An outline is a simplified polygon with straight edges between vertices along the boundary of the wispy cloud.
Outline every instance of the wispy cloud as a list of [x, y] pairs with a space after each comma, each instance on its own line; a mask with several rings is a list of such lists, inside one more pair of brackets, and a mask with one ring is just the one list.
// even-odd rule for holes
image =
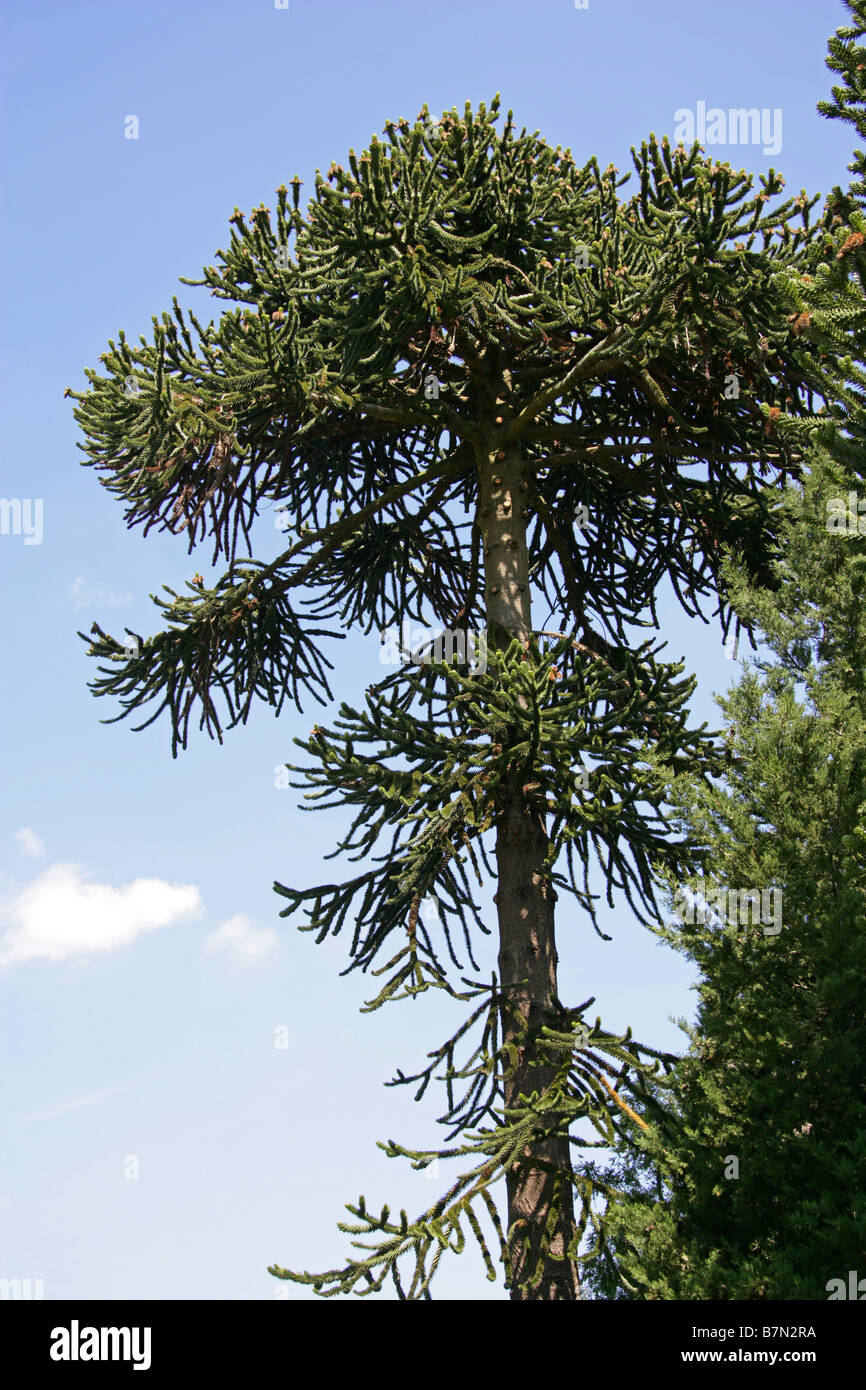
[[24, 827], [17, 832], [14, 837], [15, 842], [23, 852], [30, 857], [42, 857], [47, 850], [41, 837], [30, 828]]
[[78, 864], [60, 863], [45, 870], [25, 888], [0, 905], [0, 927], [6, 928], [0, 939], [0, 968], [39, 959], [56, 962], [74, 957], [106, 953], [130, 945], [140, 934], [200, 916], [204, 908], [196, 885], [173, 885], [154, 878], [141, 878], [119, 888], [87, 882], [84, 869]]
[[13, 1118], [11, 1123], [23, 1125], [52, 1119], [72, 1111], [91, 1106], [97, 1105], [115, 1095], [129, 1091], [139, 1084], [140, 1078], [134, 1078], [128, 1081], [95, 1091], [78, 1095], [47, 1110]]
[[205, 940], [204, 949], [207, 954], [223, 952], [240, 964], [253, 964], [270, 955], [278, 946], [278, 935], [275, 929], [257, 929], [249, 917], [239, 914], [225, 921]]
[[106, 585], [100, 586], [88, 585], [82, 577], [76, 577], [72, 587], [72, 596], [76, 607], [113, 606], [121, 606], [132, 602], [134, 597], [131, 593], [118, 594], [111, 587]]

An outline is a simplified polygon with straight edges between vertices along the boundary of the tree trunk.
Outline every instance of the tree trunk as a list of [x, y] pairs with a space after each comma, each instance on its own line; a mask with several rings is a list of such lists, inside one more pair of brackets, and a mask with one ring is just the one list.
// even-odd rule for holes
[[[504, 1040], [513, 1039], [523, 1024], [536, 1025], [557, 992], [553, 886], [541, 870], [548, 850], [545, 807], [530, 790], [515, 786], [504, 799], [497, 826], [499, 969], [502, 986], [524, 979], [526, 983], [508, 993], [517, 1016], [503, 1010]], [[570, 1147], [566, 1135], [525, 1149], [526, 1164], [507, 1172], [509, 1247], [512, 1266], [511, 1298], [515, 1300], [572, 1301], [581, 1298], [577, 1262], [564, 1256], [575, 1232]], [[513, 636], [527, 642], [532, 631], [525, 515], [528, 486], [517, 446], [501, 458], [495, 452], [479, 460], [479, 519], [485, 554], [486, 607], [490, 646], [506, 646]], [[505, 1106], [517, 1107], [520, 1093], [545, 1092], [554, 1075], [553, 1067], [531, 1067], [536, 1048], [531, 1043], [520, 1048], [518, 1065], [505, 1079]], [[559, 1173], [562, 1182], [561, 1209], [539, 1283], [532, 1289], [525, 1285], [536, 1262]], [[549, 1163], [557, 1171], [549, 1172], [532, 1160]]]

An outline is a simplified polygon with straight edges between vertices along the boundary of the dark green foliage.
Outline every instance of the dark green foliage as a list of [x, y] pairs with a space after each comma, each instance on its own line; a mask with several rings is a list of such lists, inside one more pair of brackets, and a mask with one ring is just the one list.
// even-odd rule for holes
[[[662, 1129], [664, 1140], [636, 1138], [634, 1156], [601, 1176], [629, 1196], [614, 1200], [607, 1214], [608, 1260], [591, 1278], [597, 1293], [609, 1297], [620, 1287], [643, 1299], [824, 1299], [829, 1279], [846, 1276], [866, 1248], [866, 1006], [866, 693], [861, 662], [866, 625], [866, 545], [860, 537], [832, 536], [824, 527], [825, 501], [852, 482], [836, 464], [816, 458], [804, 496], [790, 498], [790, 537], [774, 603], [741, 589], [739, 609], [762, 627], [775, 660], [761, 660], [720, 703], [729, 721], [733, 764], [725, 786], [683, 794], [680, 832], [708, 848], [708, 884], [781, 888], [783, 925], [779, 935], [765, 934], [763, 926], [712, 917], [706, 924], [674, 921], [659, 933], [700, 968], [699, 1006], [688, 1055], [675, 1067], [675, 1114]], [[725, 1176], [731, 1155], [739, 1159], [739, 1176]]]
[[[425, 1297], [443, 1251], [463, 1248], [463, 1216], [495, 1276], [479, 1216], [490, 1216], [507, 1279], [508, 1251], [489, 1187], [543, 1138], [567, 1135], [576, 1150], [620, 1141], [624, 1126], [663, 1126], [666, 1057], [584, 1022], [557, 1000], [534, 1025], [502, 1042], [509, 991], [447, 973], [473, 957], [472, 928], [486, 931], [472, 882], [490, 874], [489, 839], [510, 804], [543, 817], [549, 848], [543, 874], [596, 920], [588, 873], [592, 857], [645, 921], [656, 915], [653, 864], [679, 879], [701, 867], [701, 847], [670, 837], [665, 807], [687, 765], [699, 778], [721, 773], [727, 756], [704, 730], [687, 729], [688, 681], [648, 642], [631, 651], [630, 627], [656, 627], [655, 592], [667, 575], [689, 614], [709, 599], [727, 627], [731, 614], [721, 562], [730, 549], [756, 584], [776, 584], [781, 489], [801, 472], [816, 411], [836, 401], [839, 371], [832, 343], [819, 354], [791, 311], [792, 285], [815, 273], [839, 213], [812, 225], [813, 198], [776, 202], [784, 181], [772, 170], [756, 196], [746, 175], [654, 137], [633, 154], [639, 191], [621, 202], [618, 171], [576, 162], [508, 121], [498, 133], [498, 98], [490, 108], [386, 124], [387, 138], [320, 177], [306, 215], [299, 210], [300, 180], [277, 190], [277, 212], [234, 213], [231, 245], [197, 283], [240, 306], [205, 327], [176, 304], [134, 348], [121, 332], [76, 405], [88, 460], [126, 505], [126, 522], [186, 534], [190, 550], [208, 534], [228, 569], [209, 586], [197, 575], [190, 597], [157, 602], [168, 625], [134, 652], [95, 626], [96, 693], [120, 696], [124, 717], [158, 697], [171, 716], [174, 751], [185, 746], [192, 715], [213, 735], [246, 719], [255, 695], [277, 708], [306, 691], [322, 702], [329, 696], [321, 638], [352, 625], [368, 633], [410, 619], [485, 629], [492, 592], [482, 541], [478, 480], [502, 458], [519, 457], [530, 586], [556, 627], [523, 643], [492, 629], [487, 671], [462, 674], [445, 662], [379, 683], [362, 712], [344, 706], [335, 729], [314, 729], [301, 782], [318, 805], [350, 804], [356, 817], [341, 848], [368, 866], [348, 883], [276, 889], [319, 940], [351, 923], [350, 967], [388, 976], [371, 1008], [436, 986], [469, 1003], [468, 1022], [433, 1054], [449, 1096], [443, 1121], [459, 1145], [429, 1152], [385, 1147], [422, 1165], [437, 1155], [470, 1161], [446, 1194], [417, 1220], [370, 1217], [361, 1198], [350, 1232], [381, 1237], [362, 1258], [321, 1275], [272, 1269], [326, 1293], [376, 1291], [390, 1275], [401, 1298]], [[571, 1255], [590, 1225], [610, 1185], [580, 1158], [557, 1177], [547, 1234], [567, 1185], [581, 1198]], [[280, 508], [291, 535], [285, 552], [269, 563], [237, 558], [257, 515]], [[506, 1110], [502, 1078], [528, 1043], [555, 1079]], [[576, 792], [574, 776], [584, 754], [595, 762], [587, 794]], [[407, 1291], [397, 1261], [414, 1254], [415, 1270]], [[418, 917], [425, 896], [437, 902], [433, 927]], [[431, 1081], [433, 1067], [395, 1083]]]
[[[349, 883], [301, 891], [277, 888], [290, 901], [286, 916], [308, 901], [311, 927], [324, 935], [339, 932], [350, 909], [355, 928], [350, 950], [355, 965], [366, 969], [387, 936], [404, 925], [412, 904], [428, 894], [435, 898], [449, 949], [448, 919], [459, 918], [471, 958], [465, 913], [484, 931], [463, 864], [468, 858], [478, 881], [483, 881], [476, 852], [486, 865], [484, 837], [494, 824], [501, 788], [512, 782], [527, 788], [549, 809], [550, 869], [564, 853], [569, 874], [553, 873], [553, 884], [576, 897], [595, 922], [589, 874], [592, 851], [604, 866], [611, 904], [613, 888], [622, 888], [640, 917], [642, 904], [655, 909], [650, 861], [663, 861], [682, 873], [695, 862], [686, 844], [672, 840], [661, 809], [674, 766], [718, 770], [724, 761], [711, 736], [686, 729], [686, 703], [695, 682], [674, 680], [682, 665], [657, 664], [648, 647], [626, 656], [620, 673], [588, 658], [569, 639], [528, 652], [517, 642], [506, 652], [489, 651], [487, 672], [462, 674], [457, 666], [430, 660], [424, 674], [400, 673], [370, 690], [363, 713], [344, 706], [335, 732], [318, 728], [301, 746], [319, 765], [298, 769], [319, 807], [346, 805], [356, 808], [350, 832], [338, 848], [365, 860], [394, 829], [379, 858], [382, 868], [370, 868]], [[574, 772], [584, 754], [594, 762], [590, 788], [580, 790]], [[638, 733], [652, 710], [653, 735]], [[432, 958], [435, 954], [423, 925], [417, 928]], [[575, 857], [580, 861], [582, 880], [575, 880]], [[414, 700], [424, 713], [408, 715]]]
[[[689, 1052], [672, 1074], [674, 1106], [652, 1136], [635, 1135], [630, 1150], [597, 1176], [618, 1188], [606, 1211], [604, 1251], [588, 1276], [598, 1296], [688, 1299], [827, 1299], [831, 1279], [845, 1279], [866, 1252], [866, 1069], [866, 687], [862, 660], [866, 634], [866, 525], [856, 507], [866, 480], [866, 376], [866, 270], [864, 205], [866, 158], [857, 151], [850, 194], [834, 189], [830, 207], [843, 221], [827, 240], [816, 276], [783, 275], [800, 332], [840, 361], [845, 383], [839, 429], [815, 432], [804, 483], [787, 491], [775, 595], [758, 592], [731, 566], [729, 587], [739, 616], [763, 635], [770, 654], [756, 663], [720, 703], [729, 721], [731, 764], [725, 787], [679, 787], [680, 831], [706, 850], [713, 884], [782, 887], [783, 929], [777, 936], [742, 922], [673, 923], [659, 932], [700, 968], [699, 1007]], [[866, 2], [851, 0], [854, 22], [831, 39], [828, 65], [845, 78], [821, 112], [849, 121], [865, 134]], [[853, 519], [840, 529], [832, 520], [854, 493]], [[739, 1158], [739, 1177], [729, 1176], [729, 1155]]]
[[[324, 589], [331, 614], [369, 630], [431, 611], [441, 620], [483, 621], [472, 535], [476, 447], [488, 438], [500, 449], [519, 439], [533, 480], [529, 525], [534, 581], [554, 610], [610, 625], [622, 641], [669, 573], [687, 605], [715, 590], [721, 536], [740, 545], [758, 571], [771, 544], [769, 480], [797, 467], [797, 454], [776, 420], [809, 414], [820, 368], [785, 316], [773, 272], [813, 264], [818, 252], [806, 197], [772, 205], [783, 181], [772, 171], [756, 196], [744, 174], [654, 139], [633, 155], [641, 190], [624, 204], [616, 194], [624, 179], [590, 161], [583, 169], [536, 137], [495, 132], [498, 103], [490, 110], [386, 126], [389, 140], [319, 177], [308, 216], [298, 211], [299, 181], [279, 190], [275, 228], [267, 208], [233, 216], [232, 243], [202, 280], [217, 297], [247, 304], [206, 326], [178, 306], [154, 322], [154, 343], [114, 342], [74, 412], [87, 437], [87, 459], [126, 503], [127, 523], [187, 533], [190, 549], [211, 530], [215, 554], [231, 557], [264, 506], [280, 507], [297, 539], [274, 563], [225, 577], [233, 593], [204, 592], [193, 610], [214, 645], [231, 634], [234, 591], [271, 613], [278, 597], [303, 584]], [[494, 357], [507, 396], [508, 420], [497, 430], [483, 365]], [[148, 667], [166, 679], [187, 658], [184, 645], [146, 647]], [[282, 686], [262, 620], [260, 663]], [[422, 386], [429, 371], [441, 382], [441, 398], [427, 401]], [[731, 372], [738, 376], [739, 396], [725, 400], [723, 383]], [[592, 522], [576, 533], [575, 509], [583, 505]], [[298, 620], [281, 611], [293, 641]]]

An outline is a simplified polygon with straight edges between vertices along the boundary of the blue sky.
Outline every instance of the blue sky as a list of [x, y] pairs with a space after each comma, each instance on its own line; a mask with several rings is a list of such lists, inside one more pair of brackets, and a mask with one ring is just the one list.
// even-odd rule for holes
[[[341, 939], [320, 946], [281, 920], [273, 880], [305, 885], [324, 879], [340, 816], [302, 814], [274, 774], [322, 712], [260, 709], [220, 746], [201, 735], [173, 762], [165, 723], [134, 735], [128, 722], [100, 724], [117, 711], [85, 688], [94, 671], [75, 629], [154, 631], [157, 617], [148, 596], [206, 569], [209, 547], [188, 557], [184, 540], [126, 530], [120, 506], [83, 467], [67, 386], [76, 388], [121, 327], [134, 342], [175, 295], [206, 315], [219, 307], [177, 279], [196, 276], [229, 241], [228, 214], [272, 201], [274, 188], [298, 172], [309, 195], [315, 171], [365, 146], [387, 119], [488, 101], [498, 91], [518, 122], [583, 159], [630, 168], [629, 149], [651, 133], [673, 133], [678, 108], [745, 106], [783, 112], [782, 150], [769, 156], [757, 145], [709, 150], [758, 173], [781, 168], [790, 194], [844, 184], [852, 137], [814, 109], [829, 90], [825, 40], [847, 16], [838, 0], [591, 0], [587, 11], [568, 0], [437, 0], [435, 6], [337, 0], [183, 0], [6, 3], [2, 6], [2, 497], [42, 501], [42, 537], [0, 534], [4, 627], [0, 688], [3, 790], [0, 812], [0, 1135], [0, 1278], [42, 1278], [45, 1298], [313, 1298], [265, 1273], [268, 1263], [318, 1270], [343, 1263], [349, 1240], [335, 1229], [348, 1199], [422, 1211], [439, 1187], [376, 1148], [377, 1139], [435, 1146], [439, 1097], [415, 1106], [408, 1090], [384, 1088], [397, 1066], [413, 1071], [451, 1025], [453, 1012], [426, 1000], [360, 1015], [374, 980], [339, 976], [347, 957]], [[561, 997], [574, 1005], [593, 993], [605, 1024], [656, 1046], [680, 1046], [673, 1017], [693, 1015], [692, 971], [621, 908], [602, 920], [615, 939], [606, 944], [565, 904], [558, 922]], [[687, 620], [665, 603], [663, 635], [699, 678], [694, 722], [719, 723], [712, 696], [733, 678], [718, 629]], [[335, 696], [358, 703], [365, 685], [382, 674], [374, 639], [350, 638], [336, 649]], [[504, 1299], [472, 1254], [442, 1264], [437, 1297]], [[138, 116], [139, 139], [123, 137], [128, 116]]]

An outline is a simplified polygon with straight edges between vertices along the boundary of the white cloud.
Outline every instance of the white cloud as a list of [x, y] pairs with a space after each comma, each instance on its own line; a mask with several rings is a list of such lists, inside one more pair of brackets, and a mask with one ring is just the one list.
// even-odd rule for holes
[[138, 879], [120, 888], [86, 882], [81, 865], [63, 862], [47, 869], [22, 890], [0, 906], [0, 926], [7, 928], [0, 939], [0, 968], [41, 958], [53, 961], [108, 952], [131, 944], [139, 934], [201, 915], [203, 908], [198, 888], [193, 885], [172, 885], [158, 879]]
[[107, 606], [119, 606], [127, 604], [133, 601], [133, 595], [129, 593], [123, 594], [118, 594], [108, 586], [89, 586], [82, 577], [77, 577], [72, 587], [72, 595], [76, 607]]
[[254, 963], [268, 956], [278, 946], [278, 936], [275, 929], [257, 929], [249, 917], [239, 914], [225, 921], [205, 940], [204, 947], [206, 953], [211, 954], [224, 951], [231, 955], [237, 962], [247, 964]]
[[15, 834], [14, 839], [22, 852], [31, 857], [42, 857], [45, 853], [45, 845], [43, 841], [32, 829], [24, 827]]

